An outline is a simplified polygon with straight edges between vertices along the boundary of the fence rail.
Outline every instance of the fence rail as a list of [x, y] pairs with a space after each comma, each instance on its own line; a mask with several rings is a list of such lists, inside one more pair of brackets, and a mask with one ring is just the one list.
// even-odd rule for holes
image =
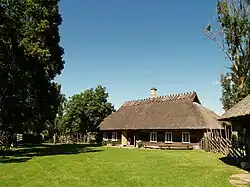
[[219, 133], [215, 131], [216, 132], [207, 132], [202, 139], [201, 144], [201, 148], [206, 151], [216, 153], [221, 153], [224, 155], [232, 158], [238, 162], [242, 162], [241, 161], [246, 159], [246, 147], [245, 145], [241, 145], [238, 143], [233, 142], [227, 138], [222, 137]]

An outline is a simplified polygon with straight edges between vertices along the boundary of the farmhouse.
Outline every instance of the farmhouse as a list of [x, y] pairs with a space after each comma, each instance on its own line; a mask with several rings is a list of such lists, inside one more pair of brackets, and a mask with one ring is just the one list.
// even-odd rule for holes
[[119, 144], [124, 146], [131, 145], [136, 146], [136, 142], [141, 141], [144, 146], [175, 148], [174, 147], [199, 148], [199, 144], [204, 135], [204, 133], [215, 129], [219, 130], [223, 128], [221, 124], [217, 119], [218, 115], [212, 111], [201, 105], [201, 103], [196, 92], [185, 93], [163, 96], [157, 96], [157, 88], [152, 88], [150, 97], [145, 99], [135, 100], [126, 102], [115, 112], [106, 118], [104, 120], [100, 125], [100, 129], [103, 133], [103, 139], [113, 145]]

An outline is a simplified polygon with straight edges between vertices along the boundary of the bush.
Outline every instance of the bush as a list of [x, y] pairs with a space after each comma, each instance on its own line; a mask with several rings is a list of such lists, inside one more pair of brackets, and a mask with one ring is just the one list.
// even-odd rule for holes
[[95, 144], [96, 142], [96, 140], [94, 139], [90, 139], [89, 143], [91, 144]]
[[103, 140], [102, 133], [98, 132], [95, 137], [96, 141], [97, 144], [102, 145], [103, 145]]
[[23, 141], [22, 139], [21, 143], [25, 143], [38, 144], [42, 143], [42, 136], [41, 135], [27, 134], [23, 134]]
[[232, 141], [238, 141], [238, 133], [236, 132], [232, 132]]
[[106, 140], [102, 140], [102, 146], [106, 146], [107, 145], [107, 141]]
[[144, 146], [141, 140], [138, 140], [136, 143], [138, 148], [140, 148]]

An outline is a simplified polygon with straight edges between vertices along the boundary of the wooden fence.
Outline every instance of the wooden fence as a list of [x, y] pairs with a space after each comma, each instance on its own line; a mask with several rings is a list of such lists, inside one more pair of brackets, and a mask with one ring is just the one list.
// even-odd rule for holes
[[201, 147], [203, 150], [215, 153], [221, 153], [226, 156], [232, 158], [238, 162], [242, 162], [241, 161], [246, 159], [246, 146], [244, 145], [242, 145], [238, 142], [232, 142], [230, 139], [222, 137], [220, 133], [217, 131], [213, 131], [215, 132], [207, 132], [202, 139], [201, 143]]
[[43, 140], [45, 141], [43, 142], [50, 143], [70, 143], [68, 144], [75, 143], [96, 143], [97, 140], [96, 139], [97, 134], [94, 132], [88, 132], [90, 133], [83, 134], [79, 133], [70, 135], [60, 135], [54, 134], [53, 138]]
[[229, 154], [227, 156], [232, 158], [236, 160], [239, 164], [242, 161], [246, 161], [247, 159], [247, 154], [246, 156], [247, 150], [247, 146], [245, 145], [243, 145], [238, 142], [232, 142], [232, 144], [230, 148]]

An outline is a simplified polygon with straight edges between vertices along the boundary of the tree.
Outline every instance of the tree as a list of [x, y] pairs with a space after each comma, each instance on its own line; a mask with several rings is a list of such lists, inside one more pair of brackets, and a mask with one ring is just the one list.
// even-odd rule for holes
[[114, 107], [107, 99], [109, 94], [106, 92], [106, 88], [99, 85], [95, 89], [91, 88], [92, 89], [86, 90], [83, 94], [83, 104], [85, 107], [85, 115], [88, 116], [88, 120], [87, 129], [90, 130], [96, 130], [100, 124], [102, 120], [115, 111], [114, 108]]
[[91, 131], [97, 131], [99, 125], [104, 118], [111, 114], [114, 110], [114, 106], [108, 101], [108, 96], [110, 95], [106, 92], [106, 88], [99, 85], [94, 90], [93, 88], [86, 90], [82, 93], [76, 94], [72, 96], [68, 102], [66, 107], [65, 114], [63, 117], [63, 123], [65, 128], [64, 131], [69, 134], [80, 133], [85, 133]]
[[63, 50], [59, 44], [60, 40], [59, 31], [59, 27], [62, 21], [58, 6], [59, 0], [52, 0], [48, 1], [40, 0], [0, 0], [0, 76], [1, 80], [0, 85], [0, 130], [9, 137], [18, 132], [34, 132], [39, 134], [45, 128], [45, 122], [54, 120], [56, 114], [60, 103], [60, 85], [54, 82], [54, 78], [61, 73], [64, 67], [64, 61], [62, 60]]
[[85, 125], [85, 121], [84, 119], [85, 115], [84, 113], [84, 109], [82, 105], [82, 99], [81, 94], [76, 94], [72, 96], [68, 102], [65, 109], [65, 113], [62, 120], [63, 125], [64, 129], [63, 128], [63, 133], [68, 134], [72, 134], [79, 133], [82, 126], [83, 127]]
[[249, 94], [250, 94], [250, 31], [250, 24], [249, 20], [250, 10], [250, 4], [249, 0], [219, 0], [217, 4], [217, 11], [219, 27], [217, 30], [209, 24], [205, 29], [205, 33], [208, 38], [216, 42], [216, 43], [223, 51], [226, 56], [231, 62], [229, 68], [229, 72], [221, 75], [222, 97], [221, 99], [224, 109], [227, 110], [231, 107]]
[[46, 136], [50, 138], [55, 134], [57, 134], [61, 132], [63, 128], [63, 116], [65, 112], [65, 110], [67, 103], [67, 99], [65, 95], [64, 94], [60, 94], [59, 100], [60, 98], [60, 104], [58, 108], [58, 111], [54, 120], [55, 121], [46, 121], [45, 126], [44, 132], [42, 133], [46, 134]]

